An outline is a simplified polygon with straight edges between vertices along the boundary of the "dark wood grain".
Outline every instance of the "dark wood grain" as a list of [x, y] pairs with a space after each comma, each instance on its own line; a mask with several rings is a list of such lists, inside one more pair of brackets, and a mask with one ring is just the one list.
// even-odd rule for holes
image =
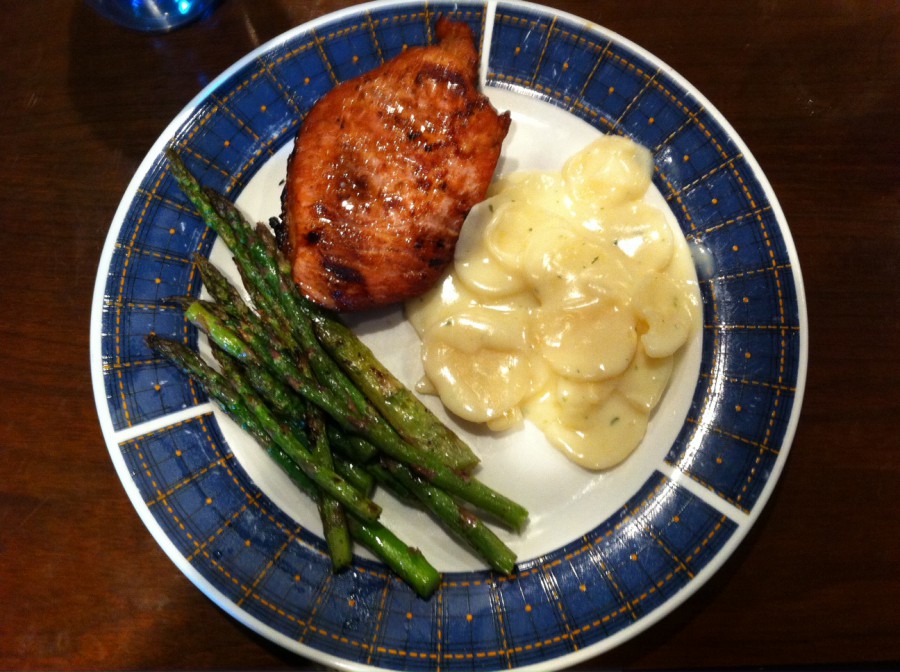
[[[704, 668], [900, 664], [900, 388], [900, 179], [897, 123], [900, 102], [900, 5], [892, 2], [760, 0], [754, 2], [555, 0], [549, 3], [603, 25], [651, 51], [695, 85], [732, 123], [765, 171], [790, 222], [806, 284], [811, 331], [808, 389], [788, 467], [758, 524], [724, 568], [679, 610], [637, 638], [578, 669]], [[89, 314], [100, 252], [118, 201], [148, 148], [178, 111], [207, 83], [250, 49], [296, 25], [351, 3], [334, 0], [226, 0], [210, 19], [165, 36], [139, 35], [106, 23], [76, 0], [4, 3], [0, 37], [0, 311], [0, 475], [0, 669], [273, 668], [315, 669], [314, 665], [276, 648], [231, 619], [181, 575], [142, 525], [114, 472], [97, 420], [89, 371]]]

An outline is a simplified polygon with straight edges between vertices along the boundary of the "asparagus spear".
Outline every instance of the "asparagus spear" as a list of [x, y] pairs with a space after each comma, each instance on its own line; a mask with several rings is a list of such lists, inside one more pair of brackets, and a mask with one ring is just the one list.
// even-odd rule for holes
[[146, 338], [149, 347], [168, 359], [194, 377], [223, 408], [226, 412], [240, 418], [239, 422], [244, 425], [246, 419], [252, 418], [255, 425], [259, 425], [279, 447], [287, 453], [316, 485], [343, 504], [350, 513], [366, 521], [376, 521], [381, 512], [381, 508], [359, 492], [332, 470], [326, 468], [316, 462], [305, 445], [276, 418], [257, 395], [239, 395], [222, 375], [203, 361], [199, 355], [186, 346], [151, 334]]
[[256, 323], [261, 320], [243, 299], [238, 291], [218, 268], [207, 258], [199, 254], [195, 254], [192, 259], [200, 274], [203, 284], [216, 303], [236, 318], [242, 320], [246, 320]]
[[[507, 575], [515, 570], [516, 555], [489, 527], [472, 512], [461, 506], [448, 494], [417, 477], [404, 465], [388, 459], [383, 459], [365, 465], [365, 469], [374, 477], [375, 481], [402, 502], [414, 506], [423, 506], [458, 539], [466, 544], [494, 569]], [[336, 444], [335, 449], [343, 451], [343, 444]]]
[[371, 430], [365, 432], [365, 437], [385, 455], [408, 466], [417, 476], [484, 511], [493, 515], [500, 521], [516, 531], [520, 531], [528, 520], [528, 511], [522, 506], [473, 477], [462, 476], [431, 455], [413, 447], [396, 434], [387, 423], [373, 426]]
[[[371, 351], [353, 332], [337, 319], [318, 312], [313, 319], [313, 324], [319, 339], [352, 380], [366, 395], [391, 425], [409, 442], [421, 446], [453, 469], [464, 472], [471, 472], [480, 461], [471, 448], [446, 426], [405, 386], [385, 367], [380, 363]], [[419, 433], [414, 436], [410, 430], [414, 426]]]
[[[349, 566], [352, 560], [352, 547], [344, 510], [340, 503], [331, 496], [323, 495], [316, 498], [324, 535], [331, 559], [333, 571], [337, 572]], [[307, 435], [312, 455], [319, 464], [328, 469], [335, 469], [327, 439], [324, 435], [324, 428], [321, 424], [321, 418], [304, 404]], [[226, 353], [214, 346], [213, 353], [220, 365], [224, 375], [239, 395], [246, 398], [253, 393], [250, 383], [241, 366]]]
[[419, 501], [442, 523], [460, 539], [467, 544], [494, 569], [507, 575], [515, 570], [516, 555], [501, 539], [472, 512], [461, 506], [445, 492], [416, 477], [403, 465], [390, 461], [383, 461], [386, 467], [397, 481], [413, 496]]
[[[349, 531], [345, 514], [343, 508], [339, 502], [333, 498], [324, 496], [319, 499], [318, 506], [323, 526], [323, 532], [332, 557], [333, 570], [338, 571], [349, 566], [352, 560], [352, 552]], [[308, 407], [307, 414], [307, 425], [312, 447], [312, 454], [320, 464], [329, 469], [335, 469], [334, 461], [325, 431], [324, 420], [316, 407]]]
[[277, 344], [276, 340], [269, 338], [258, 328], [246, 321], [240, 321], [221, 306], [197, 299], [182, 302], [186, 318], [208, 334], [212, 332], [211, 340], [233, 357], [246, 363], [245, 373], [254, 389], [280, 414], [287, 419], [306, 425], [307, 404], [295, 393], [287, 377], [293, 375], [305, 380], [309, 376], [298, 366], [289, 372], [270, 365], [274, 358], [285, 357], [289, 363], [293, 361]]
[[235, 262], [248, 290], [254, 292], [254, 299], [259, 301], [259, 307], [273, 311], [267, 316], [273, 321], [271, 325], [276, 333], [284, 335], [278, 323], [280, 306], [276, 300], [267, 294], [268, 283], [250, 253], [253, 243], [250, 236], [251, 231], [233, 205], [223, 197], [210, 190], [205, 190], [188, 170], [183, 161], [172, 148], [167, 148], [166, 153], [172, 173], [183, 192], [194, 205], [207, 225], [218, 234], [234, 256]]
[[[347, 520], [348, 529], [352, 538], [364, 546], [391, 569], [397, 576], [411, 587], [422, 599], [428, 599], [440, 585], [442, 578], [440, 573], [435, 569], [418, 549], [410, 546], [397, 537], [391, 530], [378, 521], [364, 522], [350, 516]], [[303, 491], [316, 501], [321, 497], [321, 493], [289, 456], [270, 440], [263, 431], [259, 437], [254, 431], [250, 431], [265, 448], [269, 454]]]
[[332, 423], [330, 423], [327, 428], [330, 442], [334, 445], [340, 447], [342, 453], [346, 455], [351, 460], [361, 465], [364, 465], [377, 459], [378, 455], [378, 449], [363, 438], [357, 435], [347, 433], [341, 430]]
[[[441, 575], [417, 548], [411, 547], [399, 538], [395, 533], [378, 521], [366, 522], [351, 517], [346, 520], [350, 536], [365, 547], [389, 567], [402, 580], [406, 583], [423, 599], [429, 599], [440, 585], [442, 579]], [[263, 431], [261, 440], [257, 437], [269, 454], [303, 491], [315, 501], [321, 497], [321, 493], [289, 456], [269, 440]]]
[[209, 339], [233, 357], [250, 365], [261, 386], [271, 385], [273, 389], [280, 384], [266, 369], [266, 365], [270, 366], [282, 376], [286, 384], [310, 402], [318, 406], [332, 417], [348, 431], [355, 431], [371, 423], [371, 419], [362, 415], [349, 404], [346, 399], [334, 394], [298, 367], [296, 363], [287, 357], [277, 356], [267, 356], [273, 354], [264, 352], [257, 353], [242, 339], [241, 335], [232, 329], [216, 315], [205, 307], [202, 302], [197, 301], [190, 305], [185, 314], [185, 318], [206, 333]]
[[287, 347], [292, 352], [300, 353], [302, 350], [293, 335], [283, 314], [278, 303], [256, 285], [251, 274], [244, 270], [244, 267], [239, 264], [237, 266], [243, 285], [247, 290], [260, 318], [261, 323]]
[[[197, 303], [228, 326], [243, 335], [249, 334], [252, 339], [254, 352], [264, 351], [263, 334], [264, 326], [259, 318], [242, 300], [236, 290], [213, 264], [199, 256], [197, 260], [205, 284], [218, 303], [211, 303], [190, 297], [175, 297], [168, 300], [181, 306], [185, 312]], [[251, 368], [240, 372], [229, 366], [229, 359], [218, 359], [226, 374], [234, 380], [249, 373], [253, 388], [265, 397], [275, 410], [286, 418], [306, 426], [310, 408], [301, 398], [294, 395], [277, 379], [266, 374], [253, 376]], [[325, 425], [327, 442], [340, 441], [353, 448], [347, 451], [356, 462], [362, 463], [373, 460], [378, 450], [359, 436], [348, 436], [332, 425]], [[374, 484], [372, 476], [357, 464], [345, 460], [335, 461], [336, 471], [363, 492], [370, 492]], [[280, 351], [285, 348], [275, 339], [269, 342]]]
[[430, 564], [417, 548], [407, 546], [394, 535], [390, 530], [379, 523], [364, 523], [354, 518], [348, 518], [348, 524], [352, 536], [368, 548], [399, 576], [410, 585], [423, 598], [429, 598], [441, 583], [441, 575]]
[[339, 454], [335, 453], [333, 459], [335, 470], [362, 493], [371, 496], [375, 486], [375, 479], [364, 467], [346, 458]]
[[203, 283], [218, 306], [230, 316], [230, 323], [232, 327], [239, 325], [259, 338], [266, 341], [283, 354], [296, 353], [299, 349], [291, 333], [284, 327], [282, 318], [268, 317], [274, 307], [269, 297], [257, 291], [251, 280], [245, 277], [239, 265], [244, 285], [251, 297], [259, 314], [244, 301], [239, 291], [209, 259], [197, 254], [192, 259], [200, 272]]

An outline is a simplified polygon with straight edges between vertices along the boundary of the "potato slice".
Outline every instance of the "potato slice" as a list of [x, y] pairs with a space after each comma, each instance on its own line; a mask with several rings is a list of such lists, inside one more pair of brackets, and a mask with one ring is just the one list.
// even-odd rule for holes
[[633, 359], [638, 340], [635, 317], [630, 309], [611, 302], [599, 301], [593, 304], [571, 310], [556, 308], [538, 310], [535, 317], [537, 326], [536, 330], [540, 352], [551, 368], [559, 374], [576, 380], [589, 381], [598, 381], [618, 375], [627, 369]]
[[641, 273], [649, 271], [661, 271], [667, 267], [674, 255], [675, 243], [672, 229], [664, 214], [657, 208], [648, 205], [640, 201], [636, 201], [615, 208], [605, 213], [602, 226], [606, 235], [614, 240], [617, 247], [632, 259]]
[[649, 188], [653, 171], [652, 155], [647, 149], [625, 138], [614, 136], [602, 136], [588, 147], [571, 158], [565, 165], [562, 172], [566, 185], [575, 198], [596, 203], [598, 208], [609, 207], [642, 197]]
[[405, 311], [407, 318], [421, 336], [433, 325], [445, 320], [450, 316], [470, 306], [479, 306], [479, 299], [451, 274], [448, 274], [425, 294], [409, 301], [405, 305]]
[[558, 306], [567, 309], [595, 303], [599, 300], [625, 305], [629, 302], [634, 283], [629, 260], [616, 246], [601, 240], [593, 240], [589, 237], [570, 232], [557, 235], [553, 241], [557, 244], [553, 247], [544, 247], [547, 238], [554, 238], [549, 233], [534, 239], [526, 252], [524, 270], [542, 304]]
[[647, 323], [647, 330], [641, 337], [641, 341], [648, 355], [652, 357], [663, 357], [674, 354], [688, 339], [692, 326], [692, 307], [687, 298], [688, 294], [666, 275], [655, 271], [644, 277], [637, 287], [633, 303], [636, 313]]
[[426, 374], [448, 409], [463, 419], [475, 422], [498, 421], [510, 417], [517, 405], [527, 396], [532, 394], [539, 381], [531, 361], [528, 328], [528, 311], [524, 309], [494, 309], [478, 305], [448, 316], [444, 321], [433, 324], [424, 334], [423, 361]]
[[639, 345], [630, 366], [621, 376], [618, 383], [617, 391], [634, 404], [648, 413], [654, 409], [661, 399], [670, 379], [674, 366], [674, 356], [669, 356], [658, 358], [648, 357], [642, 345]]
[[555, 400], [558, 405], [561, 420], [566, 423], [570, 417], [577, 422], [579, 418], [590, 412], [593, 407], [605, 403], [616, 390], [618, 386], [618, 380], [612, 379], [596, 382], [574, 380], [559, 375], [556, 379], [555, 391]]
[[648, 419], [647, 415], [637, 409], [619, 394], [613, 393], [605, 403], [592, 406], [579, 418], [573, 419], [570, 414], [564, 419], [555, 395], [549, 393], [529, 402], [525, 411], [525, 416], [542, 430], [551, 444], [574, 462], [588, 469], [595, 470], [608, 469], [618, 464], [631, 454], [640, 443], [646, 431]]
[[527, 289], [527, 284], [521, 273], [513, 272], [498, 261], [485, 244], [486, 229], [491, 225], [495, 218], [493, 209], [504, 199], [492, 199], [479, 204], [470, 211], [457, 242], [454, 261], [454, 272], [458, 279], [470, 290], [483, 298], [498, 298]]

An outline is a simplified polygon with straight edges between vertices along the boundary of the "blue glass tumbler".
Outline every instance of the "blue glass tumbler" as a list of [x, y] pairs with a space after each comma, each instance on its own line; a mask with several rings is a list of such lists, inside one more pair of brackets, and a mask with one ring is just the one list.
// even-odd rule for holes
[[87, 4], [102, 16], [130, 29], [146, 32], [167, 32], [200, 18], [210, 12], [219, 0], [86, 0]]

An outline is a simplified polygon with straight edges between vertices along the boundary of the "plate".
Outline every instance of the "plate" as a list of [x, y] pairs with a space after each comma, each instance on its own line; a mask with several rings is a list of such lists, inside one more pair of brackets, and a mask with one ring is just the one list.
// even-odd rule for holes
[[[802, 279], [789, 229], [770, 185], [743, 142], [710, 103], [677, 73], [637, 45], [595, 24], [532, 3], [492, 2], [373, 2], [328, 15], [286, 33], [245, 56], [202, 91], [170, 124], [143, 160], [115, 215], [98, 270], [91, 322], [91, 363], [98, 414], [113, 463], [128, 495], [152, 535], [180, 570], [221, 608], [257, 633], [302, 656], [345, 669], [428, 670], [560, 669], [601, 654], [647, 628], [678, 606], [719, 569], [757, 519], [784, 466], [798, 419], [805, 383], [808, 335]], [[162, 150], [174, 142], [202, 182], [227, 194], [254, 220], [278, 214], [281, 179], [293, 135], [312, 104], [337, 83], [366, 72], [409, 47], [432, 42], [434, 21], [440, 14], [469, 23], [481, 48], [481, 84], [497, 108], [511, 110], [513, 122], [498, 172], [554, 168], [600, 133], [624, 134], [651, 149], [656, 163], [653, 195], [692, 250], [703, 307], [702, 324], [678, 363], [672, 382], [640, 448], [623, 465], [604, 473], [589, 473], [569, 463], [529, 426], [494, 437], [454, 423], [431, 397], [425, 401], [471, 443], [484, 460], [479, 477], [527, 506], [533, 515], [521, 536], [498, 530], [521, 558], [514, 576], [497, 576], [444, 536], [425, 515], [404, 513], [383, 498], [385, 520], [444, 572], [443, 587], [424, 601], [362, 550], [347, 573], [331, 574], [315, 509], [243, 433], [211, 404], [198, 387], [148, 349], [144, 339], [151, 332], [203, 347], [197, 333], [164, 298], [202, 292], [191, 255], [204, 254], [230, 271], [227, 252], [188, 206], [170, 173]], [[421, 374], [416, 335], [397, 308], [353, 318], [352, 326], [397, 376], [412, 386]]]

